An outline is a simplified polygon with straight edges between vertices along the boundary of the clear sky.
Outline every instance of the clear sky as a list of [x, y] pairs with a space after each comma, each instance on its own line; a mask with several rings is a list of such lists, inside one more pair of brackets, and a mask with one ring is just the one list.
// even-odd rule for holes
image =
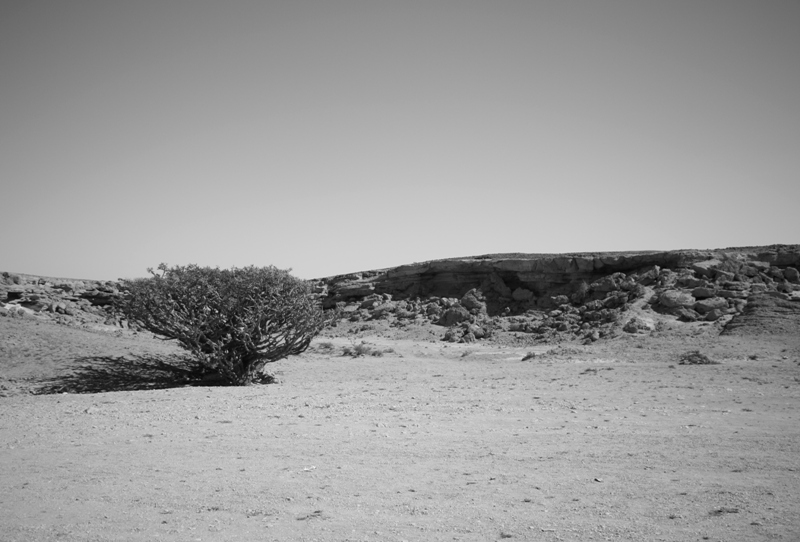
[[218, 266], [275, 265], [312, 278], [440, 258], [503, 252], [560, 252], [704, 248], [800, 242], [800, 0], [542, 0], [253, 1], [151, 0], [122, 1], [0, 0], [0, 270], [61, 277], [111, 279], [141, 276], [160, 263]]

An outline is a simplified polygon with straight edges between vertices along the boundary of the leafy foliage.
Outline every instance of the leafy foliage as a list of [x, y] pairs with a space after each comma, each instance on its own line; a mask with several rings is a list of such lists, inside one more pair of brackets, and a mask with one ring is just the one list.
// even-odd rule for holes
[[193, 265], [171, 267], [161, 264], [156, 271], [148, 269], [152, 277], [120, 281], [121, 295], [115, 307], [127, 316], [130, 321], [155, 334], [176, 341], [195, 356], [207, 371], [217, 373], [230, 384], [245, 385], [262, 379], [261, 371], [265, 365], [305, 351], [313, 339], [329, 322], [308, 283], [272, 266], [264, 268], [249, 267], [224, 270]]

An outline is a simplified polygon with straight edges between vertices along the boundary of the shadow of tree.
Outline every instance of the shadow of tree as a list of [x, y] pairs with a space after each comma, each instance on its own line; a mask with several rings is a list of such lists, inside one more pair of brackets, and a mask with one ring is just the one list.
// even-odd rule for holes
[[75, 363], [79, 366], [71, 372], [46, 381], [36, 390], [35, 394], [78, 393], [97, 393], [101, 392], [147, 390], [203, 385], [208, 386], [227, 385], [224, 381], [213, 373], [209, 374], [198, 362], [188, 357], [175, 356], [163, 358], [152, 356], [94, 356], [75, 359]]

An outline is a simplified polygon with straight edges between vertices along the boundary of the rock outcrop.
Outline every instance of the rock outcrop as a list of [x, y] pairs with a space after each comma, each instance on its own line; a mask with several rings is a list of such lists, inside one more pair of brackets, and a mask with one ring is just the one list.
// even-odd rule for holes
[[[443, 327], [444, 340], [468, 342], [489, 338], [500, 333], [527, 334], [540, 341], [575, 339], [591, 342], [616, 333], [649, 333], [658, 329], [658, 319], [667, 318], [678, 323], [716, 322], [740, 333], [752, 326], [769, 329], [800, 333], [800, 301], [800, 245], [775, 245], [771, 246], [707, 250], [554, 255], [493, 255], [435, 261], [314, 280], [315, 290], [327, 309], [337, 309], [341, 318], [354, 322], [380, 320], [401, 328], [414, 322]], [[128, 323], [109, 309], [113, 299], [119, 294], [116, 282], [59, 279], [18, 274], [0, 273], [0, 316], [43, 318], [70, 325], [101, 324], [127, 327]]]
[[[743, 311], [751, 295], [768, 293], [800, 307], [800, 244], [714, 250], [556, 255], [496, 255], [435, 261], [320, 279], [316, 285], [326, 308], [338, 308], [351, 322], [374, 319], [423, 320], [449, 328], [444, 339], [468, 341], [490, 336], [497, 330], [537, 334], [545, 340], [559, 336], [597, 340], [616, 328], [631, 333], [650, 332], [654, 327], [653, 322], [625, 317], [628, 310], [635, 305], [682, 322], [729, 320]], [[365, 301], [381, 308], [377, 314]]]
[[3, 272], [0, 275], [0, 317], [33, 317], [70, 325], [99, 324], [127, 327], [125, 320], [114, 316], [108, 309], [115, 297], [119, 295], [117, 284], [112, 281], [103, 281], [64, 279]]

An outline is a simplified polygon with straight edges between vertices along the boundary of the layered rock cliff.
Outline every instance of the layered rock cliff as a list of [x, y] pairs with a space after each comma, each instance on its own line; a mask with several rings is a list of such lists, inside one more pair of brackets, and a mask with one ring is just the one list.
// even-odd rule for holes
[[352, 321], [381, 319], [412, 320], [424, 319], [450, 329], [447, 340], [474, 340], [501, 330], [535, 333], [549, 339], [555, 335], [596, 340], [616, 327], [632, 333], [650, 331], [654, 326], [652, 318], [629, 316], [633, 307], [671, 316], [684, 322], [727, 320], [743, 312], [749, 299], [762, 295], [778, 296], [792, 308], [800, 309], [800, 244], [710, 250], [549, 255], [492, 255], [434, 261], [320, 279], [316, 285], [326, 308], [337, 308]]
[[[412, 323], [436, 325], [447, 341], [472, 341], [503, 333], [529, 334], [538, 340], [571, 339], [594, 341], [613, 333], [650, 333], [666, 316], [676, 322], [717, 322], [730, 332], [760, 329], [800, 334], [800, 244], [708, 250], [547, 255], [537, 254], [501, 254], [433, 261], [313, 280], [325, 308], [340, 310], [340, 317], [351, 322], [383, 320], [399, 329]], [[0, 274], [0, 317], [33, 317], [78, 326], [108, 325], [127, 327], [124, 317], [107, 309], [118, 292], [116, 282], [50, 278], [4, 272]]]
[[729, 272], [731, 277], [739, 273], [749, 277], [764, 275], [762, 280], [768, 283], [782, 280], [777, 271], [789, 267], [800, 267], [800, 245], [775, 245], [767, 247], [754, 247], [712, 250], [682, 250], [663, 252], [643, 252], [543, 255], [531, 254], [493, 255], [441, 260], [405, 265], [399, 267], [325, 278], [318, 281], [327, 307], [365, 297], [371, 294], [388, 294], [397, 299], [432, 297], [461, 297], [470, 289], [477, 288], [499, 302], [500, 308], [513, 307], [519, 300], [540, 308], [552, 307], [552, 296], [572, 294], [581, 289], [583, 283], [589, 284], [614, 273], [639, 274], [655, 268], [678, 271], [682, 269], [693, 270], [693, 265], [698, 264], [708, 271], [696, 270], [701, 277], [710, 278]]

